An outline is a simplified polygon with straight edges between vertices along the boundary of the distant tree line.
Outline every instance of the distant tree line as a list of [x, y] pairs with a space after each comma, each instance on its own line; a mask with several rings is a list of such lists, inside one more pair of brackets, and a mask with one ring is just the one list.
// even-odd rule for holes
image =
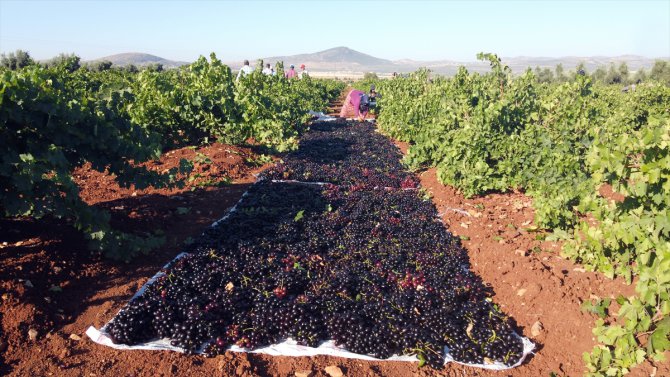
[[15, 70], [32, 65], [41, 65], [47, 67], [62, 67], [71, 72], [73, 72], [81, 68], [98, 72], [114, 69], [122, 70], [134, 73], [139, 72], [140, 69], [160, 72], [164, 70], [163, 64], [158, 63], [154, 63], [138, 67], [132, 64], [114, 67], [112, 62], [108, 60], [97, 61], [88, 63], [82, 63], [80, 57], [74, 54], [70, 54], [62, 53], [53, 58], [43, 62], [37, 62], [30, 56], [28, 52], [21, 50], [17, 50], [14, 52], [0, 54], [0, 67]]
[[591, 73], [588, 72], [584, 63], [580, 63], [573, 71], [567, 72], [563, 68], [562, 64], [558, 64], [554, 69], [535, 67], [534, 72], [538, 81], [544, 83], [559, 83], [574, 80], [575, 76], [579, 74], [590, 75], [594, 81], [606, 84], [615, 84], [628, 85], [651, 80], [662, 82], [670, 86], [670, 62], [663, 60], [657, 60], [651, 70], [647, 71], [644, 67], [633, 73], [631, 73], [626, 63], [622, 62], [617, 66], [613, 63], [606, 67], [599, 67]]

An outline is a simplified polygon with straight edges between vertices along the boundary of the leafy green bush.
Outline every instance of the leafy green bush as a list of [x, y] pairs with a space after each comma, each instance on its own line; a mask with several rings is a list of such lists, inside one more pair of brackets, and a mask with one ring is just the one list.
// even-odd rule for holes
[[33, 64], [35, 64], [35, 62], [29, 54], [28, 52], [21, 50], [17, 50], [14, 52], [0, 54], [0, 66], [9, 69], [14, 70], [23, 68]]
[[[593, 173], [591, 182], [595, 189], [604, 182], [610, 184], [616, 192], [624, 195], [623, 201], [614, 201], [595, 195], [583, 199], [580, 210], [593, 214], [597, 221], [596, 225], [582, 222], [575, 232], [573, 240], [566, 244], [565, 253], [570, 257], [576, 259], [593, 269], [604, 272], [609, 277], [620, 275], [631, 281], [633, 275], [638, 277], [636, 288], [638, 296], [629, 298], [621, 297], [617, 300], [621, 306], [618, 315], [621, 324], [598, 321], [594, 333], [602, 344], [584, 357], [591, 375], [622, 375], [648, 357], [663, 361], [663, 352], [670, 349], [670, 195], [670, 117], [650, 118], [648, 125], [640, 129], [612, 137], [597, 138], [588, 155], [588, 164]], [[642, 333], [650, 335], [645, 345], [641, 340]]]
[[57, 56], [45, 62], [43, 65], [48, 68], [59, 68], [67, 70], [69, 72], [73, 72], [81, 68], [80, 60], [81, 61], [80, 57], [73, 53], [71, 54], [62, 53]]
[[149, 70], [142, 71], [131, 85], [135, 98], [127, 109], [132, 122], [162, 135], [162, 143], [165, 148], [197, 144], [212, 136], [221, 136], [226, 142], [237, 143], [244, 141], [244, 135], [237, 127], [237, 110], [234, 98], [232, 75], [230, 68], [222, 64], [213, 53], [209, 63], [202, 55], [197, 61], [183, 69], [161, 72]]
[[94, 169], [113, 173], [121, 185], [127, 186], [132, 183], [140, 189], [148, 185], [167, 186], [171, 180], [170, 175], [160, 175], [135, 166], [130, 161], [140, 162], [159, 156], [160, 146], [156, 136], [120, 117], [115, 109], [120, 99], [118, 95], [102, 100], [90, 99], [65, 84], [68, 73], [65, 68], [47, 69], [35, 66], [21, 71], [2, 71], [1, 84], [0, 141], [4, 147], [0, 155], [0, 209], [4, 216], [29, 216], [37, 218], [47, 215], [68, 219], [90, 239], [92, 248], [103, 250], [111, 258], [126, 259], [158, 244], [159, 240], [153, 237], [142, 237], [119, 233], [109, 229], [109, 214], [86, 205], [79, 196], [79, 190], [71, 175], [73, 169], [89, 161]]
[[3, 216], [28, 216], [39, 218], [48, 215], [69, 220], [90, 239], [92, 247], [113, 258], [127, 260], [160, 244], [161, 238], [153, 235], [137, 236], [112, 230], [109, 225], [109, 214], [88, 205], [80, 198], [78, 188], [71, 176], [73, 170], [87, 162], [96, 170], [113, 174], [121, 186], [133, 185], [140, 190], [148, 186], [163, 187], [184, 184], [175, 178], [177, 174], [186, 174], [192, 166], [186, 161], [165, 175], [149, 171], [136, 164], [159, 157], [162, 149], [201, 143], [215, 138], [227, 143], [240, 144], [252, 138], [264, 145], [281, 150], [297, 146], [296, 138], [304, 128], [308, 110], [321, 108], [341, 90], [341, 83], [308, 79], [293, 83], [283, 78], [254, 75], [239, 85], [233, 85], [231, 71], [212, 54], [209, 62], [203, 57], [183, 69], [166, 71], [146, 70], [139, 73], [116, 69], [97, 70], [79, 69], [79, 59], [75, 56], [63, 55], [51, 63], [52, 69], [36, 65], [16, 71], [0, 68], [1, 80], [0, 141], [6, 148], [0, 155], [0, 211]]
[[[619, 298], [622, 308], [619, 313], [623, 326], [599, 321], [594, 332], [602, 344], [585, 357], [589, 371], [594, 374], [621, 375], [647, 357], [661, 357], [662, 351], [670, 349], [670, 323], [668, 298], [670, 293], [670, 213], [668, 209], [670, 160], [668, 156], [670, 128], [670, 88], [662, 83], [650, 82], [638, 85], [634, 91], [622, 93], [619, 87], [599, 84], [587, 75], [565, 76], [561, 84], [541, 83], [531, 70], [515, 78], [494, 54], [480, 54], [478, 58], [490, 60], [492, 71], [482, 75], [469, 73], [462, 67], [453, 78], [429, 78], [429, 72], [423, 70], [406, 77], [380, 81], [379, 85], [384, 94], [381, 100], [380, 129], [392, 137], [411, 143], [405, 162], [412, 168], [436, 167], [439, 181], [459, 188], [466, 196], [480, 195], [492, 190], [522, 189], [533, 198], [537, 225], [554, 230], [554, 238], [568, 238], [564, 251], [566, 255], [610, 277], [620, 275], [631, 281], [634, 275], [638, 277], [637, 298]], [[627, 198], [622, 203], [611, 203], [598, 196], [598, 187], [607, 182]], [[588, 212], [600, 223], [591, 226], [580, 219]], [[642, 344], [639, 337], [650, 333], [649, 341]], [[618, 74], [625, 74], [626, 66], [620, 68]]]
[[[263, 75], [259, 69], [237, 80], [235, 87], [235, 102], [238, 107], [240, 127], [245, 133], [245, 138], [253, 138], [256, 142], [281, 152], [297, 148], [297, 139], [300, 134], [305, 131], [310, 117], [308, 111], [317, 111], [324, 110], [329, 101], [339, 94], [343, 85], [331, 80], [323, 80], [313, 79], [307, 76], [299, 80], [288, 80], [282, 75]], [[281, 65], [276, 66], [281, 70]]]

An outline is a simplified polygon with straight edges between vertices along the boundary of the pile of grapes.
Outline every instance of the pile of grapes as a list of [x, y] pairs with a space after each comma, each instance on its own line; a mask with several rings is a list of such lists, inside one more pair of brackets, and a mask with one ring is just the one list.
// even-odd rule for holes
[[[401, 169], [396, 148], [365, 125], [349, 123], [336, 125], [323, 124], [305, 138], [299, 152], [287, 157], [283, 167], [277, 167], [264, 177], [271, 178], [285, 167], [292, 172], [289, 178], [334, 181], [341, 184], [319, 185], [261, 180], [255, 184], [227, 219], [205, 232], [193, 245], [189, 254], [166, 268], [163, 275], [123, 309], [105, 329], [114, 342], [133, 345], [159, 338], [169, 338], [172, 344], [187, 351], [218, 355], [234, 344], [250, 350], [292, 338], [300, 344], [315, 347], [327, 339], [352, 352], [386, 359], [395, 354], [414, 354], [433, 368], [443, 368], [446, 350], [459, 362], [483, 364], [498, 362], [511, 366], [522, 357], [523, 344], [511, 327], [509, 320], [490, 300], [491, 294], [479, 278], [470, 271], [466, 252], [440, 222], [433, 204], [421, 198], [416, 190], [403, 190], [402, 186], [415, 179]], [[375, 185], [364, 182], [362, 171], [374, 171]], [[333, 168], [341, 175], [330, 177], [325, 167]], [[299, 162], [309, 162], [310, 169], [300, 167]], [[324, 148], [331, 137], [333, 148]]]
[[360, 123], [353, 127], [349, 124], [324, 122], [316, 125], [301, 140], [299, 150], [287, 156], [283, 161], [264, 173], [262, 177], [277, 180], [296, 180], [306, 182], [324, 182], [367, 189], [376, 188], [415, 188], [418, 184], [414, 176], [406, 171], [400, 162], [402, 156], [399, 150], [392, 145], [387, 138], [375, 132], [375, 127], [367, 123]]

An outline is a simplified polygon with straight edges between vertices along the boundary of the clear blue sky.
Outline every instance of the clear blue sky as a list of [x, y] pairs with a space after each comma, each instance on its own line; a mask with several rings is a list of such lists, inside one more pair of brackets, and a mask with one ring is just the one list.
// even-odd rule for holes
[[474, 61], [477, 51], [494, 52], [502, 56], [581, 56], [634, 54], [649, 57], [670, 57], [670, 0], [646, 1], [375, 1], [161, 1], [57, 1], [18, 1], [0, 0], [0, 51], [28, 50], [35, 59], [46, 59], [63, 52], [74, 52], [86, 60], [123, 52], [144, 52], [175, 60], [191, 61], [213, 51], [224, 61], [313, 52], [339, 46], [346, 46], [377, 57], [389, 59], [440, 60]]

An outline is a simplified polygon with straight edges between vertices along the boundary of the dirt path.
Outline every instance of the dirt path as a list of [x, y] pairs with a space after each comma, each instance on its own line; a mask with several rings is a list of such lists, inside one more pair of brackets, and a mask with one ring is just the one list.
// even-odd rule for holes
[[[348, 376], [518, 376], [581, 375], [583, 371], [582, 353], [591, 349], [595, 343], [591, 331], [595, 316], [581, 312], [580, 303], [591, 298], [633, 294], [633, 289], [619, 281], [608, 280], [558, 256], [559, 245], [536, 240], [537, 233], [527, 231], [532, 225], [533, 212], [529, 199], [520, 193], [498, 194], [467, 200], [452, 189], [438, 184], [431, 169], [421, 175], [421, 185], [431, 193], [446, 226], [454, 233], [463, 237], [474, 269], [496, 292], [494, 300], [515, 319], [521, 332], [539, 344], [538, 352], [519, 368], [497, 373], [454, 365], [438, 371], [403, 362], [371, 362], [323, 356], [313, 357], [278, 357], [230, 352], [212, 359], [171, 352], [147, 351], [118, 351], [92, 343], [83, 333], [91, 324], [99, 327], [111, 319], [144, 282], [183, 248], [183, 241], [198, 234], [235, 202], [255, 179], [253, 173], [258, 172], [244, 161], [256, 158], [250, 150], [220, 145], [211, 150], [198, 151], [212, 160], [208, 167], [200, 167], [205, 183], [227, 175], [233, 179], [230, 185], [172, 192], [138, 191], [114, 187], [103, 175], [84, 169], [79, 175], [85, 199], [115, 212], [115, 223], [125, 229], [150, 230], [160, 227], [167, 236], [168, 243], [158, 251], [127, 264], [111, 262], [89, 253], [82, 237], [62, 222], [53, 220], [30, 221], [0, 220], [0, 375], [21, 376], [257, 376], [291, 376], [300, 371], [311, 371], [313, 376], [326, 376], [325, 367], [336, 365]], [[163, 166], [175, 164], [181, 156], [195, 157], [195, 151], [183, 150], [164, 157]], [[648, 363], [630, 375], [647, 376], [654, 372], [654, 366]], [[670, 375], [667, 363], [657, 365], [656, 376]], [[329, 113], [338, 113], [341, 103], [335, 102]]]
[[343, 106], [344, 100], [345, 100], [347, 95], [353, 88], [349, 87], [348, 87], [343, 90], [338, 99], [334, 101], [329, 105], [327, 109], [326, 114], [332, 116], [339, 116], [339, 114]]

